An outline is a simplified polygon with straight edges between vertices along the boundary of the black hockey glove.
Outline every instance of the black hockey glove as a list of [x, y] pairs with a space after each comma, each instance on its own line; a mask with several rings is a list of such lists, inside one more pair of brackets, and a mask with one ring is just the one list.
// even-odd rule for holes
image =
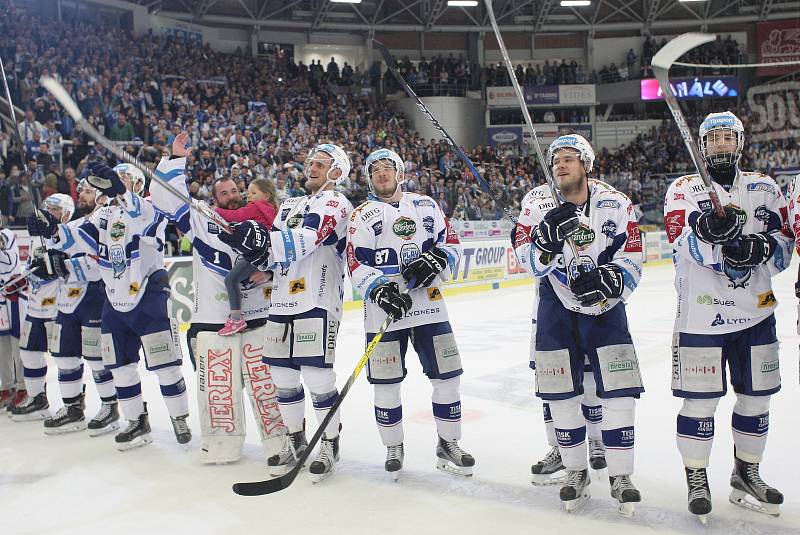
[[[65, 262], [66, 256], [63, 252], [54, 250], [48, 250], [45, 255], [31, 260], [31, 268], [35, 268], [33, 275], [43, 280], [49, 280], [57, 278], [66, 279], [69, 275]], [[48, 271], [47, 262], [52, 266], [52, 273]]]
[[30, 215], [26, 220], [28, 232], [32, 236], [52, 237], [57, 233], [59, 221], [51, 214], [48, 211], [44, 210], [38, 213], [42, 216]]
[[583, 306], [592, 306], [607, 299], [616, 298], [621, 297], [624, 289], [623, 273], [619, 267], [613, 264], [604, 264], [597, 268], [581, 274], [570, 283], [570, 289]]
[[99, 161], [95, 161], [88, 164], [89, 172], [87, 179], [90, 185], [99, 190], [110, 199], [114, 198], [125, 193], [126, 189], [124, 184], [116, 172], [111, 168]]
[[270, 238], [269, 231], [266, 227], [255, 221], [250, 220], [232, 225], [233, 233], [220, 232], [219, 239], [241, 254], [247, 261], [257, 269], [262, 271], [269, 267]]
[[372, 291], [370, 297], [382, 310], [395, 319], [400, 319], [412, 308], [412, 300], [410, 295], [406, 293], [400, 293], [398, 284], [394, 282], [390, 282], [376, 287]]
[[703, 212], [690, 224], [697, 238], [709, 244], [723, 244], [736, 239], [741, 235], [742, 225], [735, 211], [727, 205], [724, 209], [726, 217], [722, 219], [718, 217], [713, 210]]
[[574, 234], [580, 225], [578, 216], [576, 213], [577, 208], [575, 204], [569, 202], [565, 202], [560, 206], [549, 211], [538, 226], [533, 229], [532, 236], [533, 241], [536, 247], [542, 251], [552, 254], [557, 254], [561, 252], [564, 245], [564, 241]]
[[772, 256], [778, 246], [776, 239], [768, 233], [763, 233], [749, 234], [741, 236], [736, 244], [723, 245], [722, 251], [724, 263], [736, 269], [755, 267], [768, 261]]
[[444, 251], [435, 246], [433, 246], [407, 265], [402, 271], [402, 275], [412, 288], [419, 287], [427, 287], [435, 280], [436, 276], [444, 270], [447, 266], [447, 257]]

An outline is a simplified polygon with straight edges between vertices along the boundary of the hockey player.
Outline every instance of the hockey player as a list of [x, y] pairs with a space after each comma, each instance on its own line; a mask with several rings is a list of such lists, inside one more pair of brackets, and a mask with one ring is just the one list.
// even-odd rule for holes
[[[216, 335], [224, 324], [230, 310], [224, 279], [239, 255], [219, 239], [221, 229], [168, 192], [156, 181], [150, 185], [151, 199], [155, 207], [176, 223], [178, 229], [189, 237], [193, 244], [193, 290], [195, 297], [187, 339], [190, 356], [198, 374], [198, 405], [201, 423], [201, 461], [207, 463], [233, 462], [240, 458], [246, 432], [242, 399], [242, 385], [246, 387], [258, 425], [266, 458], [275, 453], [282, 446], [285, 429], [281, 419], [269, 366], [262, 362], [263, 326], [269, 313], [269, 287], [266, 274], [258, 271], [255, 276], [261, 278], [259, 283], [248, 282], [241, 286], [242, 314], [248, 326], [247, 332], [226, 337]], [[180, 133], [172, 143], [172, 158], [162, 159], [155, 173], [188, 197], [184, 171], [186, 162], [188, 134]], [[218, 179], [212, 187], [214, 200], [219, 208], [234, 208], [241, 203], [240, 193], [232, 179]]]
[[[222, 240], [241, 253], [255, 268], [274, 270], [273, 287], [263, 361], [270, 365], [282, 417], [288, 431], [284, 447], [278, 454], [267, 460], [275, 475], [292, 468], [307, 446], [304, 430], [304, 393], [301, 377], [310, 391], [317, 418], [322, 421], [338, 396], [333, 368], [337, 333], [342, 314], [345, 235], [352, 204], [334, 188], [349, 176], [351, 161], [340, 147], [325, 143], [312, 148], [306, 160], [304, 170], [307, 196], [288, 198], [281, 205], [271, 231], [253, 221], [236, 224], [232, 235], [220, 235]], [[339, 416], [338, 410], [323, 433], [319, 454], [309, 468], [316, 482], [332, 474], [339, 456]]]
[[[100, 329], [102, 308], [105, 297], [104, 287], [96, 258], [79, 252], [69, 259], [62, 254], [51, 254], [50, 258], [55, 274], [50, 277], [61, 277], [60, 290], [57, 297], [58, 310], [50, 347], [59, 371], [58, 379], [64, 406], [53, 416], [44, 420], [45, 434], [59, 434], [83, 430], [88, 427], [90, 436], [96, 436], [115, 430], [118, 426], [117, 400], [111, 373], [103, 366], [100, 344]], [[28, 218], [28, 229], [31, 236], [49, 236], [51, 227], [63, 222], [74, 230], [83, 223], [85, 218], [70, 222], [75, 209], [72, 198], [63, 194], [53, 194], [45, 199], [45, 221], [35, 216]], [[88, 362], [101, 400], [100, 412], [86, 425], [84, 415], [83, 358]], [[84, 180], [79, 186], [80, 206], [90, 212], [95, 208], [96, 191]], [[43, 276], [48, 277], [43, 266]]]
[[[601, 433], [602, 411], [601, 403], [596, 393], [596, 387], [591, 365], [587, 360], [584, 366], [583, 382], [584, 390], [581, 402], [581, 409], [586, 423], [588, 442], [589, 464], [592, 469], [601, 470], [607, 467]], [[547, 443], [551, 448], [542, 460], [531, 466], [532, 482], [536, 486], [562, 484], [565, 480], [565, 471], [555, 434], [553, 422], [548, 402], [543, 402], [543, 413]], [[536, 315], [538, 307], [538, 281], [537, 279], [533, 311], [530, 357], [530, 367], [535, 371], [535, 353]]]
[[114, 203], [97, 211], [75, 229], [63, 224], [51, 228], [60, 249], [70, 255], [81, 253], [98, 256], [98, 262], [106, 290], [101, 326], [101, 343], [103, 363], [111, 372], [122, 411], [128, 419], [128, 427], [114, 437], [118, 449], [124, 451], [152, 442], [147, 411], [141, 395], [141, 385], [138, 371], [139, 349], [143, 348], [147, 368], [157, 375], [177, 440], [181, 444], [188, 443], [192, 436], [187, 423], [188, 403], [181, 367], [181, 355], [170, 324], [168, 275], [163, 266], [165, 218], [140, 196], [144, 188], [144, 177], [140, 170], [129, 164], [121, 164], [112, 169], [99, 162], [91, 162], [89, 166], [90, 174], [87, 181]]
[[[451, 278], [454, 267], [461, 257], [461, 248], [457, 235], [447, 221], [440, 207], [430, 197], [401, 191], [404, 178], [404, 161], [390, 149], [381, 149], [369, 154], [365, 164], [365, 173], [371, 192], [371, 197], [351, 214], [348, 236], [347, 263], [354, 289], [364, 297], [366, 342], [371, 341], [389, 313], [396, 318], [370, 356], [367, 366], [368, 379], [375, 389], [375, 414], [381, 439], [387, 448], [385, 469], [396, 478], [402, 467], [404, 454], [402, 421], [401, 384], [406, 374], [405, 356], [410, 340], [433, 387], [432, 405], [438, 433], [437, 468], [467, 476], [472, 475], [475, 458], [461, 449], [457, 441], [461, 438], [460, 376], [463, 372], [460, 357], [441, 292], [441, 282]], [[401, 286], [412, 288], [410, 293], [401, 293]]]
[[20, 320], [25, 314], [27, 299], [27, 279], [21, 276], [22, 272], [16, 236], [13, 231], [3, 228], [0, 232], [0, 285], [3, 289], [0, 293], [0, 410], [9, 409], [24, 401], [27, 395], [23, 378], [23, 370], [19, 352]]
[[742, 172], [737, 165], [743, 149], [744, 133], [742, 122], [731, 112], [709, 114], [699, 128], [700, 148], [715, 191], [725, 208], [725, 218], [715, 216], [705, 185], [697, 174], [680, 177], [667, 190], [664, 210], [667, 235], [673, 246], [678, 302], [673, 349], [672, 391], [675, 396], [685, 398], [677, 418], [677, 444], [684, 463], [688, 487], [689, 510], [703, 521], [712, 508], [711, 495], [706, 473], [714, 434], [714, 413], [720, 398], [727, 392], [725, 365], [738, 400], [733, 408], [734, 467], [730, 482], [733, 489], [729, 499], [734, 503], [777, 515], [784, 496], [759, 478], [759, 468], [767, 438], [770, 396], [781, 389], [774, 312], [777, 302], [771, 288], [771, 278], [789, 265], [792, 244], [787, 225], [787, 206], [780, 189], [771, 177], [755, 172]]
[[[515, 240], [516, 253], [522, 265], [540, 281], [535, 349], [537, 396], [548, 402], [562, 459], [568, 474], [559, 495], [567, 510], [573, 510], [582, 505], [589, 496], [586, 436], [586, 426], [580, 409], [585, 360], [590, 362], [602, 408], [602, 431], [612, 495], [619, 503], [619, 512], [627, 516], [633, 514], [633, 504], [641, 499], [639, 491], [632, 485], [635, 400], [643, 390], [637, 358], [628, 329], [624, 302], [636, 287], [641, 275], [642, 251], [640, 235], [629, 198], [602, 182], [588, 179], [594, 160], [594, 151], [582, 136], [573, 134], [557, 137], [548, 148], [548, 160], [559, 190], [559, 207], [546, 184], [538, 187], [524, 197]], [[566, 240], [572, 240], [580, 258], [574, 257]]]
[[[41, 420], [49, 416], [49, 404], [46, 391], [47, 364], [45, 355], [48, 350], [55, 318], [58, 312], [57, 299], [60, 287], [60, 280], [52, 271], [52, 261], [48, 261], [49, 253], [48, 249], [52, 244], [51, 239], [43, 240], [44, 246], [30, 246], [34, 253], [28, 260], [28, 268], [36, 268], [35, 272], [28, 277], [29, 291], [26, 314], [20, 329], [20, 358], [22, 362], [27, 395], [26, 399], [10, 409], [12, 421], [19, 422]], [[46, 210], [62, 211], [52, 205]]]

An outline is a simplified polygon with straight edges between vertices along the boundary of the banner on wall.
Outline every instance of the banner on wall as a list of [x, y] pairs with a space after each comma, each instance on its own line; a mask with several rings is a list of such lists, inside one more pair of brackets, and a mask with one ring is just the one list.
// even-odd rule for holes
[[[739, 79], [734, 76], [725, 76], [715, 77], [704, 76], [691, 78], [676, 78], [670, 84], [673, 95], [679, 100], [701, 99], [731, 97], [739, 96]], [[650, 78], [640, 80], [640, 100], [660, 100], [664, 97], [656, 78]]]
[[487, 142], [490, 147], [496, 147], [502, 144], [513, 144], [518, 145], [522, 143], [522, 138], [523, 132], [522, 127], [504, 127], [487, 127]]
[[[523, 88], [524, 99], [527, 105], [534, 106], [559, 105], [565, 106], [582, 105], [594, 105], [596, 101], [596, 86], [592, 84], [567, 84], [565, 85], [528, 86]], [[499, 107], [518, 106], [519, 102], [512, 86], [487, 87], [487, 102], [490, 107]]]
[[[756, 47], [759, 63], [768, 63], [790, 61], [800, 61], [800, 18], [786, 20], [756, 23]], [[787, 65], [788, 66], [760, 67], [756, 71], [758, 76], [786, 74], [796, 71], [797, 66]]]
[[199, 45], [203, 45], [203, 37], [204, 27], [199, 25], [163, 17], [153, 16], [151, 18], [154, 26], [160, 31], [161, 36], [166, 37], [170, 37], [193, 44]]
[[749, 88], [747, 92], [747, 100], [752, 116], [748, 129], [748, 137], [751, 142], [760, 142], [800, 137], [800, 81], [787, 81], [771, 84], [765, 84]]

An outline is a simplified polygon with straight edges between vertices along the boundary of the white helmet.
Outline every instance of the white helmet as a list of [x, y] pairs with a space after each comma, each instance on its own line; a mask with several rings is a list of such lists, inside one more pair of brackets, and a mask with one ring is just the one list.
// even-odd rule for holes
[[43, 204], [46, 209], [60, 209], [62, 213], [60, 224], [70, 221], [75, 211], [75, 205], [73, 200], [70, 196], [59, 193], [51, 195], [44, 199]]
[[389, 149], [384, 148], [372, 152], [367, 158], [365, 163], [364, 170], [367, 181], [371, 192], [375, 194], [371, 176], [371, 167], [378, 162], [382, 160], [389, 160], [392, 164], [395, 170], [395, 177], [398, 188], [405, 180], [404, 173], [405, 169], [405, 165], [401, 157], [396, 153]]
[[113, 170], [123, 179], [127, 176], [131, 181], [131, 191], [139, 196], [144, 191], [145, 185], [145, 177], [143, 172], [133, 164], [123, 163], [114, 167]]
[[89, 190], [94, 192], [95, 205], [104, 206], [108, 204], [108, 197], [101, 191], [95, 188], [85, 178], [80, 180], [77, 186], [77, 191], [79, 194], [84, 190]]
[[[350, 160], [346, 153], [338, 146], [326, 143], [315, 146], [308, 154], [304, 166], [304, 174], [307, 180], [311, 161], [319, 152], [324, 152], [332, 158], [332, 162], [326, 178], [328, 181], [339, 185], [349, 177], [351, 166]], [[337, 178], [331, 178], [331, 172], [335, 169], [341, 169], [341, 175]]]
[[563, 149], [570, 149], [579, 154], [579, 158], [583, 163], [587, 173], [591, 172], [595, 156], [594, 152], [589, 142], [583, 136], [576, 134], [570, 134], [557, 137], [550, 145], [548, 149], [546, 159], [548, 166], [552, 168], [553, 159], [556, 151]]
[[[729, 168], [737, 164], [742, 154], [744, 142], [744, 127], [740, 119], [730, 111], [719, 113], [710, 113], [701, 124], [699, 130], [699, 138], [700, 150], [710, 168]], [[709, 154], [708, 149], [709, 140], [714, 140], [717, 135], [723, 135], [732, 132], [736, 134], [737, 146], [734, 152], [720, 152], [713, 154]], [[721, 141], [724, 137], [719, 137], [717, 141]]]

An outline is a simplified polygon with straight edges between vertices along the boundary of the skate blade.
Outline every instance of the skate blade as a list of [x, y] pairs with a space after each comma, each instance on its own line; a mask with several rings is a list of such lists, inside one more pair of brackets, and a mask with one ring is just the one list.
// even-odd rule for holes
[[321, 483], [330, 477], [335, 473], [335, 468], [332, 468], [330, 471], [319, 474], [311, 474], [312, 482], [315, 485]]
[[618, 506], [618, 513], [624, 517], [629, 518], [633, 518], [635, 511], [635, 507], [634, 503], [627, 502], [629, 503], [620, 503]]
[[771, 504], [758, 501], [750, 495], [738, 489], [733, 488], [729, 497], [729, 501], [735, 505], [749, 510], [776, 517], [780, 515], [780, 504]]
[[537, 486], [544, 486], [563, 485], [566, 480], [566, 476], [565, 471], [561, 470], [550, 474], [532, 474], [531, 481], [532, 485]]
[[395, 470], [397, 471], [390, 472], [393, 482], [397, 482], [399, 479], [400, 474], [401, 470]]
[[10, 416], [11, 420], [18, 423], [23, 422], [38, 421], [45, 420], [49, 415], [48, 410], [43, 410], [25, 414], [11, 414]]
[[44, 428], [44, 434], [50, 436], [66, 434], [83, 431], [88, 427], [85, 421], [81, 421], [68, 424], [58, 427]]
[[119, 427], [119, 423], [116, 421], [102, 428], [93, 429], [89, 429], [88, 434], [91, 437], [96, 437], [100, 436], [116, 431]]
[[699, 521], [702, 525], [702, 526], [707, 528], [709, 515], [707, 514], [701, 514], [699, 515], [695, 515]]
[[444, 472], [465, 477], [471, 477], [473, 474], [473, 467], [463, 467], [455, 465], [448, 461], [444, 459], [438, 458], [436, 468]]
[[142, 435], [131, 441], [126, 443], [118, 443], [117, 446], [118, 451], [124, 452], [125, 451], [129, 451], [146, 445], [152, 443], [152, 437], [148, 434]]
[[571, 513], [578, 512], [586, 503], [590, 497], [590, 492], [588, 487], [584, 490], [582, 495], [573, 500], [568, 500], [562, 502], [566, 512]]

